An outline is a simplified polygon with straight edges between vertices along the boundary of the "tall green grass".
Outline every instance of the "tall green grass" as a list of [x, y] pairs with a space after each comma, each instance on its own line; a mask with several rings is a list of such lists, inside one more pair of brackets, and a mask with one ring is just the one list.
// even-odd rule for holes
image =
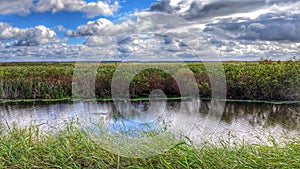
[[73, 126], [69, 125], [66, 129], [54, 134], [44, 134], [36, 127], [32, 127], [21, 129], [13, 126], [0, 135], [0, 168], [102, 168], [156, 168], [229, 168], [300, 168], [300, 143], [299, 138], [292, 139], [282, 147], [274, 142], [272, 146], [254, 145], [243, 143], [238, 143], [233, 146], [225, 142], [221, 142], [221, 146], [207, 144], [200, 148], [196, 148], [185, 143], [178, 144], [171, 149], [159, 155], [147, 158], [135, 158], [121, 157], [105, 150], [102, 145], [89, 137], [88, 133], [84, 132]]
[[[300, 62], [269, 62], [224, 62], [223, 64], [227, 82], [227, 99], [268, 100], [300, 101]], [[0, 66], [0, 99], [59, 99], [72, 97], [72, 81], [75, 64], [71, 63], [2, 63]], [[139, 98], [148, 97], [149, 93], [154, 89], [161, 89], [169, 97], [180, 97], [180, 92], [177, 83], [170, 75], [163, 71], [158, 69], [148, 69], [136, 75], [130, 85], [130, 92], [131, 98]], [[115, 71], [120, 63], [100, 63], [96, 74], [95, 93], [97, 98], [111, 98], [111, 82]], [[211, 87], [208, 74], [203, 63], [186, 63], [194, 74], [199, 89], [199, 93], [202, 98], [207, 98], [211, 97]], [[172, 68], [173, 63], [155, 63], [159, 67], [163, 67]], [[142, 66], [141, 64], [133, 63], [125, 63], [125, 67], [132, 68], [135, 66]], [[82, 87], [88, 84], [85, 78], [78, 78], [79, 82]], [[184, 76], [184, 70], [178, 70], [180, 75]], [[215, 63], [210, 63], [212, 67]]]

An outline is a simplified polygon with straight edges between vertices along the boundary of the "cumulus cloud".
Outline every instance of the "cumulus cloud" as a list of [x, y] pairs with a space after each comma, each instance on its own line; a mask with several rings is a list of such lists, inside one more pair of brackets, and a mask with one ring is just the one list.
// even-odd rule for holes
[[7, 44], [9, 43], [1, 43], [0, 41], [0, 60], [4, 62], [4, 61], [8, 62], [19, 61], [72, 61], [76, 60], [79, 56], [82, 46], [83, 45], [70, 44], [60, 43], [35, 46], [11, 46]]
[[[2, 60], [45, 61], [74, 61], [78, 60], [87, 61], [103, 59], [108, 61], [115, 60], [129, 59], [141, 61], [167, 61], [178, 58], [185, 60], [199, 61], [199, 56], [203, 60], [209, 61], [214, 59], [217, 50], [221, 60], [260, 60], [260, 58], [270, 58], [276, 60], [286, 60], [291, 57], [300, 55], [299, 47], [300, 43], [298, 39], [295, 39], [298, 30], [299, 16], [295, 14], [268, 14], [262, 15], [254, 20], [247, 18], [235, 18], [219, 19], [206, 25], [193, 22], [188, 22], [177, 17], [160, 13], [150, 12], [140, 12], [123, 19], [119, 22], [111, 23], [103, 18], [78, 27], [77, 30], [69, 32], [69, 36], [90, 36], [84, 45], [70, 45], [61, 43], [49, 44], [45, 44], [46, 42], [36, 42], [30, 44], [44, 44], [39, 46], [16, 46], [16, 43], [4, 42], [0, 45], [0, 56]], [[8, 24], [0, 23], [0, 40], [15, 39], [21, 42], [23, 38], [17, 39], [17, 35], [21, 37], [27, 31], [34, 35], [28, 37], [35, 37], [36, 27], [31, 29], [35, 29], [35, 31], [28, 31], [28, 29], [22, 29], [13, 27]], [[272, 30], [276, 24], [282, 26], [276, 30]], [[204, 28], [205, 36], [201, 36]], [[106, 20], [107, 24], [103, 24]]]
[[[128, 58], [143, 61], [149, 60], [153, 61], [172, 60], [180, 59], [185, 60], [199, 60], [200, 54], [203, 60], [209, 55], [209, 60], [214, 60], [214, 53], [210, 47], [210, 43], [206, 43], [205, 38], [201, 36], [202, 29], [192, 23], [189, 23], [184, 20], [174, 16], [160, 13], [148, 12], [139, 12], [121, 20], [122, 21], [110, 24], [100, 29], [87, 40], [85, 44], [84, 57], [89, 58], [105, 58], [105, 60], [118, 60]], [[194, 52], [191, 48], [196, 50]]]
[[62, 25], [58, 25], [54, 27], [54, 30], [62, 32], [66, 32], [68, 30]]
[[266, 0], [266, 3], [269, 5], [277, 5], [288, 4], [300, 2], [297, 0], [283, 0], [285, 1], [281, 0]]
[[245, 0], [241, 1], [235, 0], [225, 0], [227, 1], [220, 0], [216, 0], [206, 1], [206, 3], [202, 3], [201, 1], [195, 0], [162, 0], [160, 1], [155, 3], [151, 6], [150, 11], [157, 11], [170, 13], [187, 19], [202, 18], [206, 18], [218, 16], [228, 15], [233, 13], [244, 12], [248, 12], [258, 8], [264, 5], [265, 5], [265, 0]]
[[[204, 25], [196, 22], [189, 22], [173, 16], [167, 15], [163, 15], [153, 12], [135, 13], [133, 18], [112, 24], [106, 26], [100, 29], [86, 42], [86, 46], [91, 48], [87, 52], [90, 58], [93, 51], [99, 51], [93, 56], [105, 57], [109, 60], [117, 60], [125, 58], [129, 58], [139, 60], [169, 60], [175, 57], [178, 57], [184, 60], [199, 60], [199, 56], [203, 60], [211, 61], [216, 59], [216, 50], [220, 60], [260, 60], [260, 58], [270, 58], [276, 60], [284, 60], [300, 54], [299, 49], [300, 45], [299, 14], [285, 13], [270, 13], [264, 14], [255, 19], [238, 17], [236, 18], [229, 17], [225, 19], [220, 18]], [[205, 36], [201, 36], [204, 31]]]
[[300, 59], [298, 56], [300, 55], [299, 46], [300, 48], [300, 43], [297, 42], [293, 43], [288, 43], [277, 41], [242, 41], [220, 40], [215, 40], [212, 44], [216, 45], [216, 49], [220, 54], [222, 60], [227, 60], [258, 61], [262, 59], [260, 58], [265, 58], [275, 60], [288, 60], [296, 55], [296, 59]]
[[[215, 50], [219, 53], [221, 60], [256, 60], [269, 57], [273, 59], [285, 60], [291, 57], [300, 55], [300, 16], [299, 7], [300, 2], [293, 0], [282, 1], [278, 0], [230, 0], [226, 1], [216, 0], [205, 0], [201, 1], [195, 0], [162, 0], [151, 5], [150, 12], [139, 12], [113, 23], [105, 18], [89, 22], [72, 31], [58, 25], [54, 30], [66, 32], [66, 36], [75, 37], [89, 37], [84, 46], [69, 45], [60, 43], [48, 44], [52, 42], [60, 42], [53, 30], [42, 26], [25, 29], [16, 28], [6, 23], [0, 23], [0, 56], [7, 58], [12, 57], [16, 59], [25, 58], [30, 58], [54, 60], [98, 60], [103, 57], [107, 60], [118, 60], [130, 57], [136, 60], [169, 60], [175, 57], [179, 57], [183, 60], [196, 60], [199, 56], [204, 60], [214, 60]], [[104, 13], [111, 15], [111, 7], [115, 4], [104, 1], [110, 7], [104, 8], [100, 1], [87, 3], [80, 0], [70, 1], [64, 0], [48, 1], [40, 0], [34, 9], [40, 12], [49, 11], [56, 12], [64, 10], [69, 11], [80, 11], [91, 17]], [[256, 13], [255, 17], [249, 17], [251, 12]], [[247, 12], [245, 17], [240, 17], [242, 12]], [[209, 20], [199, 21], [204, 18], [214, 18]], [[27, 47], [19, 45], [28, 45]], [[39, 47], [33, 45], [41, 45]], [[163, 13], [173, 14], [168, 15]]]
[[254, 19], [246, 18], [232, 18], [220, 19], [206, 25], [204, 32], [213, 45], [218, 49], [225, 58], [234, 58], [231, 60], [260, 60], [260, 58], [268, 58], [276, 60], [286, 60], [294, 56], [298, 56], [300, 54], [299, 50], [300, 44], [300, 14], [293, 14], [289, 12], [283, 13], [270, 13], [264, 14]]
[[77, 11], [85, 13], [87, 17], [94, 17], [99, 15], [103, 15], [107, 16], [111, 15], [119, 9], [119, 4], [116, 0], [114, 3], [109, 3], [109, 1], [104, 1], [90, 2], [88, 3], [84, 0], [39, 0], [37, 4], [33, 7], [36, 12], [43, 12], [50, 11], [54, 13], [60, 11]]
[[265, 9], [275, 5], [276, 6], [287, 6], [291, 4], [295, 5], [296, 2], [299, 8], [299, 1], [293, 0], [287, 0], [283, 1], [277, 0], [205, 0], [201, 1], [197, 0], [160, 0], [160, 1], [153, 3], [151, 7], [150, 6], [150, 11], [166, 12], [190, 20], [202, 18], [200, 19], [204, 19], [218, 17], [222, 17], [234, 14], [254, 12], [256, 11]]
[[1, 0], [0, 3], [0, 13], [1, 15], [14, 14], [25, 15], [30, 13], [30, 9], [31, 9], [33, 4], [32, 1], [33, 0]]
[[101, 29], [108, 25], [112, 24], [112, 22], [104, 18], [101, 18], [95, 21], [89, 21], [87, 24], [79, 26], [75, 31], [70, 31], [72, 30], [67, 31], [66, 34], [67, 36], [76, 37], [90, 36], [94, 34]]
[[87, 2], [84, 0], [39, 0], [35, 3], [34, 4], [32, 0], [1, 0], [0, 3], [0, 14], [4, 15], [13, 14], [25, 15], [29, 14], [33, 11], [42, 13], [43, 12], [50, 11], [54, 13], [61, 11], [67, 11], [74, 12], [76, 11], [84, 13], [87, 17], [91, 18], [99, 15], [110, 16], [114, 14], [120, 7], [118, 1], [114, 1], [114, 2], [98, 0], [97, 2]]
[[117, 11], [120, 7], [118, 2], [116, 0], [113, 4], [109, 4], [101, 1], [96, 2], [98, 3], [93, 2], [87, 3], [84, 7], [83, 5], [81, 12], [82, 10], [85, 14], [86, 12], [87, 17], [93, 17], [97, 16], [101, 14], [102, 15], [108, 16], [113, 15], [113, 13]]
[[220, 38], [247, 40], [260, 40], [277, 41], [281, 41], [285, 40], [290, 41], [300, 41], [300, 14], [295, 14], [283, 13], [281, 14], [266, 14], [262, 15], [254, 20], [245, 18], [243, 19], [240, 18], [236, 19], [225, 19], [221, 20], [217, 23], [207, 24], [207, 28], [203, 31], [210, 35], [213, 35]]
[[55, 32], [52, 30], [41, 25], [35, 27], [23, 29], [21, 28], [14, 27], [7, 23], [1, 22], [0, 23], [0, 40], [4, 41], [9, 40], [14, 41], [14, 45], [30, 46], [37, 45], [45, 44], [53, 42], [60, 42], [60, 41]]

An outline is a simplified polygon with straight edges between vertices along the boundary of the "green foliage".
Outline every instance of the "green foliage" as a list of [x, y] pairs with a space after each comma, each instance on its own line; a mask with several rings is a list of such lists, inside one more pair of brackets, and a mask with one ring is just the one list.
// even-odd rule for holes
[[235, 64], [225, 64], [224, 67], [226, 73], [228, 90], [228, 98], [243, 99], [270, 100], [299, 100], [300, 96], [300, 64], [295, 62], [281, 63], [271, 62], [266, 62], [257, 63]]
[[0, 88], [0, 98], [3, 99], [59, 99], [69, 97], [71, 96], [72, 89], [71, 88], [72, 77], [74, 66], [73, 64], [55, 63], [29, 63], [31, 64], [23, 63], [16, 64], [0, 64], [0, 75], [1, 79]]
[[[263, 100], [287, 100], [291, 101], [300, 99], [300, 62], [274, 62], [268, 60], [260, 62], [224, 62], [223, 64], [227, 82], [227, 98], [232, 99]], [[74, 63], [2, 63], [0, 66], [0, 99], [55, 99], [70, 98], [72, 95], [72, 77], [75, 65]], [[179, 63], [147, 63], [147, 64], [155, 64], [156, 69], [151, 68], [143, 71], [134, 76], [130, 84], [130, 94], [132, 98], [147, 97], [153, 89], [162, 89], [168, 97], [181, 97], [177, 82], [166, 72], [161, 69], [165, 68], [177, 75], [184, 80], [186, 72], [184, 71], [185, 67]], [[95, 92], [98, 98], [111, 98], [111, 83], [112, 77], [121, 78], [127, 78], [126, 71], [120, 70], [125, 74], [118, 75], [114, 75], [116, 69], [134, 69], [140, 66], [144, 66], [145, 63], [122, 63], [121, 68], [119, 63], [101, 63], [98, 68], [96, 77]], [[194, 74], [197, 84], [186, 83], [191, 87], [194, 85], [198, 86], [200, 96], [208, 98], [212, 95], [208, 73], [203, 63], [188, 63], [187, 65]], [[214, 76], [219, 76], [212, 71], [217, 68], [213, 62], [205, 64], [210, 66], [211, 71]], [[87, 66], [86, 73], [81, 74], [84, 76], [92, 75]], [[89, 85], [88, 81], [82, 81], [81, 86]], [[175, 64], [180, 65], [181, 69], [175, 71]]]

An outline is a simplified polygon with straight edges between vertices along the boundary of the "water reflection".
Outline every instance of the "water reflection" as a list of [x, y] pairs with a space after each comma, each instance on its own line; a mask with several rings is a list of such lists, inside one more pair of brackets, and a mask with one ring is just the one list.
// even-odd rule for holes
[[[159, 101], [149, 102], [135, 102], [131, 103], [119, 101], [114, 104], [110, 102], [73, 102], [51, 104], [39, 103], [1, 103], [0, 108], [0, 124], [12, 126], [14, 123], [21, 127], [33, 125], [40, 125], [42, 131], [48, 132], [51, 131], [56, 131], [63, 128], [65, 124], [71, 121], [72, 119], [79, 120], [82, 125], [88, 126], [98, 123], [101, 119], [109, 126], [111, 132], [130, 132], [134, 135], [136, 131], [142, 130], [143, 131], [153, 130], [157, 127], [165, 127], [172, 131], [179, 131], [184, 134], [193, 139], [200, 138], [201, 125], [207, 120], [209, 110], [213, 107], [217, 107], [215, 102], [203, 102], [199, 100], [191, 99], [180, 102], [174, 101], [167, 101], [165, 109], [160, 106], [162, 105]], [[255, 103], [226, 103], [224, 112], [220, 121], [216, 121], [219, 125], [213, 132], [210, 138], [211, 140], [224, 139], [228, 139], [228, 133], [234, 135], [237, 140], [247, 140], [251, 142], [255, 142], [264, 140], [256, 136], [262, 136], [271, 133], [279, 138], [280, 133], [298, 134], [300, 130], [300, 105], [278, 105]], [[214, 118], [209, 119], [213, 123]], [[152, 119], [147, 122], [147, 118]], [[195, 128], [190, 126], [195, 124]], [[181, 112], [177, 110], [186, 110]]]
[[274, 105], [270, 104], [252, 103], [227, 103], [222, 117], [222, 121], [231, 124], [236, 122], [237, 120], [242, 119], [254, 127], [261, 126], [259, 127], [269, 128], [276, 127], [274, 126], [279, 125], [284, 128], [290, 130], [296, 130], [300, 129], [300, 122], [299, 124], [300, 116], [300, 106], [294, 105]]

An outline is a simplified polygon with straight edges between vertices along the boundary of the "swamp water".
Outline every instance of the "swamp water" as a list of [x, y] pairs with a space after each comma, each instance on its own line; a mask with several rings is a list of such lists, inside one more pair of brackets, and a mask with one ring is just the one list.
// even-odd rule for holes
[[[108, 127], [110, 132], [115, 133], [115, 132], [130, 133], [129, 136], [135, 137], [140, 130], [145, 132], [159, 128], [178, 133], [194, 141], [198, 141], [204, 138], [208, 141], [213, 143], [221, 140], [230, 142], [243, 141], [251, 143], [264, 144], [269, 144], [270, 140], [274, 140], [281, 142], [288, 138], [299, 135], [300, 131], [300, 105], [290, 104], [275, 104], [253, 103], [236, 103], [230, 102], [224, 103], [224, 110], [220, 117], [209, 116], [209, 110], [218, 105], [218, 102], [204, 102], [193, 99], [182, 101], [159, 101], [152, 103], [144, 101], [127, 103], [121, 102], [83, 102], [45, 103], [0, 103], [0, 123], [4, 128], [15, 125], [19, 127], [27, 127], [31, 125], [39, 125], [41, 132], [54, 132], [64, 128], [66, 124], [77, 119], [82, 127], [90, 127], [101, 121]], [[205, 137], [201, 137], [202, 133], [203, 124], [209, 125], [213, 123]], [[205, 123], [208, 117], [209, 119], [208, 123]], [[178, 110], [185, 110], [184, 112]]]

